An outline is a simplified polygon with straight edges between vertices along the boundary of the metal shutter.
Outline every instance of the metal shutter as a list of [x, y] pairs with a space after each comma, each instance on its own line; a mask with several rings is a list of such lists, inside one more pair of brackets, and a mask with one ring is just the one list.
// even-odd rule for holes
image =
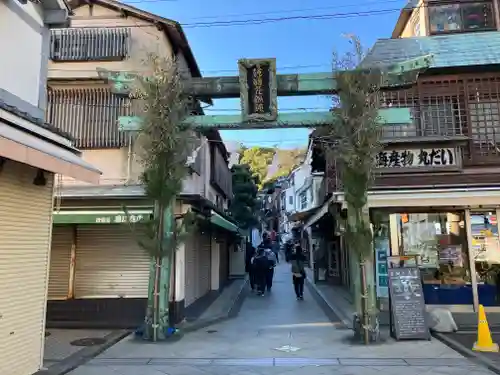
[[150, 265], [149, 258], [144, 249], [140, 247], [129, 226], [122, 224], [105, 224], [103, 225], [82, 225], [77, 227], [77, 237], [75, 271], [75, 298], [147, 298]]
[[208, 233], [203, 233], [198, 236], [199, 241], [198, 246], [196, 250], [197, 252], [196, 256], [198, 265], [198, 286], [196, 296], [197, 299], [202, 297], [208, 293], [211, 289], [211, 235]]
[[42, 366], [49, 259], [52, 209], [53, 175], [46, 172], [47, 185], [43, 186], [34, 186], [33, 181], [37, 170], [22, 164], [7, 160], [0, 175], [0, 330], [0, 374], [17, 375], [31, 374], [39, 370]]
[[185, 307], [189, 306], [192, 303], [196, 300], [197, 286], [197, 269], [196, 252], [198, 235], [193, 235], [188, 238], [185, 243]]
[[50, 259], [50, 265], [48, 291], [48, 300], [56, 300], [67, 299], [69, 288], [69, 282], [71, 255], [71, 249], [73, 242], [73, 227], [69, 225], [55, 225], [52, 230], [52, 239]]
[[220, 244], [219, 248], [220, 250], [219, 254], [220, 258], [219, 267], [219, 287], [224, 287], [229, 278], [229, 256], [228, 243], [226, 238], [220, 240]]

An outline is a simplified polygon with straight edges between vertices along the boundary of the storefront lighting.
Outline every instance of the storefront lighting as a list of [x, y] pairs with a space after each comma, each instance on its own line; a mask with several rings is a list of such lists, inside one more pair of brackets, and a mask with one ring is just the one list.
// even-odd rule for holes
[[38, 168], [37, 173], [33, 181], [33, 184], [37, 186], [45, 186], [47, 182], [46, 177], [45, 179], [44, 171]]

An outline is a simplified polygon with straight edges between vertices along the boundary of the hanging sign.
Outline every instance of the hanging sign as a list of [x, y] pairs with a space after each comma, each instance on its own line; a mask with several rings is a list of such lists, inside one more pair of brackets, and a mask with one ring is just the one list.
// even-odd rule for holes
[[377, 154], [376, 159], [376, 164], [377, 168], [389, 169], [392, 171], [399, 169], [415, 168], [429, 168], [458, 167], [460, 166], [459, 156], [457, 149], [453, 148], [420, 148], [416, 149], [385, 149]]
[[277, 118], [277, 89], [276, 66], [276, 59], [242, 59], [238, 61], [239, 71], [240, 93], [242, 112], [242, 121], [247, 122], [252, 122], [275, 121]]

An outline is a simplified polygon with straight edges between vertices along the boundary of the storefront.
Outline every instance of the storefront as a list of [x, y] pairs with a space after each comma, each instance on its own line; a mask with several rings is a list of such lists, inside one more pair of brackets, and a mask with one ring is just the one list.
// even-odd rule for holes
[[124, 327], [133, 326], [142, 322], [148, 293], [150, 261], [149, 255], [140, 245], [140, 239], [144, 232], [144, 223], [153, 213], [152, 206], [147, 207], [132, 207], [125, 212], [114, 207], [103, 207], [97, 210], [82, 209], [76, 210], [63, 210], [54, 212], [48, 290], [48, 302], [47, 319], [50, 325], [65, 322], [82, 325], [89, 324], [99, 325], [113, 324]]
[[490, 189], [461, 189], [405, 190], [374, 192], [369, 195], [369, 205], [372, 212], [377, 219], [374, 225], [374, 238], [375, 266], [378, 298], [387, 298], [387, 256], [394, 255], [418, 256], [420, 265], [425, 301], [429, 307], [444, 306], [454, 312], [472, 312], [477, 310], [478, 304], [483, 304], [489, 311], [500, 311], [500, 255], [498, 219], [500, 212], [500, 190]]

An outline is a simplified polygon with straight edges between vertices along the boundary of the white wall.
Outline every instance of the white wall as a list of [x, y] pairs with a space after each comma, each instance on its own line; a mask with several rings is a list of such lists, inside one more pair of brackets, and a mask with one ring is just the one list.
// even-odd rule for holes
[[[0, 62], [0, 88], [37, 107], [39, 99], [42, 59], [48, 59], [48, 55], [42, 56], [42, 38], [43, 23], [41, 6], [28, 2], [25, 6], [14, 0], [0, 1], [0, 44], [3, 53]], [[19, 13], [24, 14], [23, 18], [19, 17]], [[49, 31], [45, 29], [46, 34]]]

